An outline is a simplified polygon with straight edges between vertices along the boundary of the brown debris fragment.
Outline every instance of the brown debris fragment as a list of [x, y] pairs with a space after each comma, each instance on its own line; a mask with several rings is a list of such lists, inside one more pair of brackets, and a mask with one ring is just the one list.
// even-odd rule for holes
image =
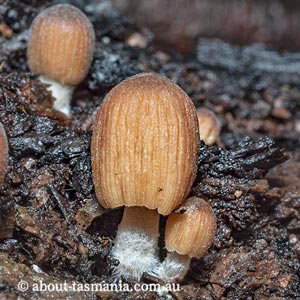
[[79, 231], [85, 231], [91, 224], [94, 219], [102, 215], [104, 211], [102, 207], [96, 202], [90, 199], [86, 199], [84, 206], [81, 207], [76, 214], [75, 218]]
[[8, 25], [3, 22], [1, 22], [0, 25], [0, 32], [5, 38], [9, 38], [12, 37], [13, 33], [13, 31]]

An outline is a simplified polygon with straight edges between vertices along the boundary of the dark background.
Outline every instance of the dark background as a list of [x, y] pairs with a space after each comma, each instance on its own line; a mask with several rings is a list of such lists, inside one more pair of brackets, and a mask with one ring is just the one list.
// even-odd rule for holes
[[241, 45], [259, 42], [271, 44], [278, 49], [300, 50], [300, 1], [292, 0], [203, 0], [120, 0], [113, 0], [116, 6], [128, 15], [132, 17], [141, 25], [146, 25], [152, 30], [155, 35], [155, 42], [162, 47], [167, 47], [174, 46], [184, 52], [191, 52], [196, 44], [199, 37], [213, 37], [220, 38], [227, 41]]

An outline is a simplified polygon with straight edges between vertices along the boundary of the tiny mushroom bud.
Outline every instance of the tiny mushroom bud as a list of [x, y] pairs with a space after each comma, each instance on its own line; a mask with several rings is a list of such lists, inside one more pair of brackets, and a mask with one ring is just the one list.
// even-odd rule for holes
[[101, 106], [94, 126], [91, 146], [93, 179], [97, 198], [104, 207], [111, 208], [125, 206], [123, 218], [119, 226], [112, 254], [120, 263], [114, 270], [117, 274], [127, 278], [139, 279], [144, 272], [151, 272], [159, 263], [157, 248], [159, 213], [166, 216], [183, 201], [188, 193], [195, 177], [199, 145], [198, 125], [195, 107], [189, 97], [178, 86], [162, 76], [147, 73], [134, 76], [122, 82], [110, 91]]
[[166, 248], [169, 252], [164, 262], [153, 273], [166, 282], [170, 282], [182, 279], [188, 271], [191, 257], [201, 258], [212, 244], [216, 231], [216, 220], [210, 204], [201, 198], [193, 197], [186, 200], [182, 206], [183, 213], [172, 213], [167, 220], [165, 235]]
[[208, 109], [204, 108], [197, 108], [197, 118], [198, 116], [199, 125], [200, 139], [204, 141], [206, 144], [210, 146], [214, 144], [219, 138], [221, 126], [218, 118], [214, 112]]
[[8, 163], [8, 142], [6, 134], [3, 126], [1, 122], [0, 124], [0, 187], [3, 185], [5, 177], [7, 171]]
[[91, 62], [93, 56], [95, 35], [93, 27], [88, 18], [78, 9], [72, 5], [64, 4], [57, 4], [41, 12], [34, 20], [31, 27], [27, 53], [29, 69], [34, 73], [40, 75], [39, 79], [44, 82], [50, 85], [50, 89], [55, 99], [54, 108], [68, 115], [70, 111], [70, 102], [74, 88], [82, 81], [88, 72]]

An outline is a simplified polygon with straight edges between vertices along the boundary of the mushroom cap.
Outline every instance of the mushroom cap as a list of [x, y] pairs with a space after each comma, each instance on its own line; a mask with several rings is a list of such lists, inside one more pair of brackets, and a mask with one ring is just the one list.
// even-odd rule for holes
[[168, 218], [165, 233], [165, 241], [167, 250], [171, 252], [175, 251], [180, 254], [198, 258], [203, 256], [212, 243], [216, 232], [216, 222], [214, 214], [209, 203], [202, 199], [197, 197], [191, 197], [184, 202], [181, 208], [184, 212], [182, 213], [172, 213]]
[[6, 134], [3, 126], [1, 122], [0, 123], [0, 186], [3, 184], [7, 170], [8, 164], [8, 142]]
[[32, 72], [39, 75], [43, 75], [48, 78], [67, 85], [76, 85], [82, 81], [86, 75], [89, 69], [93, 55], [95, 35], [93, 27], [86, 15], [74, 6], [66, 4], [57, 4], [41, 12], [34, 20], [31, 27], [27, 54], [29, 67]]
[[199, 127], [200, 137], [208, 146], [213, 145], [218, 139], [220, 134], [221, 126], [220, 122], [218, 118], [214, 112], [208, 109], [204, 108], [197, 108], [197, 114], [199, 123]]
[[104, 207], [111, 208], [122, 206], [144, 206], [150, 209], [157, 209], [160, 214], [167, 215], [185, 199], [195, 178], [199, 147], [199, 141], [198, 124], [195, 107], [190, 99], [181, 88], [166, 78], [155, 74], [146, 73], [134, 76], [122, 82], [110, 91], [102, 104], [97, 116], [93, 131], [91, 151], [92, 151], [92, 167], [94, 184], [97, 198]]

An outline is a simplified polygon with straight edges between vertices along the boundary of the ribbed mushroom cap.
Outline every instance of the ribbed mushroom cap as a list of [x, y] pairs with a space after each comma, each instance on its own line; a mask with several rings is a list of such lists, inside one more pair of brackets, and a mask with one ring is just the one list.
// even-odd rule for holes
[[198, 124], [195, 107], [190, 99], [183, 90], [169, 80], [159, 75], [146, 73], [134, 76], [122, 82], [109, 92], [99, 110], [93, 131], [92, 142], [92, 164], [93, 178], [97, 196], [102, 206], [112, 208], [120, 206], [144, 206], [150, 209], [157, 209], [160, 214], [167, 215], [185, 199], [194, 180], [197, 166], [199, 142]]
[[43, 75], [50, 79], [60, 82], [67, 85], [76, 85], [82, 81], [88, 72], [92, 58], [94, 47], [94, 42], [95, 36], [93, 27], [86, 15], [74, 6], [66, 4], [58, 4], [43, 11], [35, 18], [31, 27], [27, 54], [29, 67], [32, 72], [39, 75]]
[[180, 254], [199, 258], [203, 256], [212, 243], [216, 232], [216, 220], [210, 204], [201, 198], [193, 197], [185, 201], [182, 206], [183, 213], [172, 213], [169, 217], [167, 221], [165, 235], [165, 241], [167, 250], [171, 252], [175, 251]]
[[1, 122], [0, 124], [0, 186], [3, 184], [5, 176], [7, 171], [8, 163], [8, 143], [6, 134], [3, 126]]

